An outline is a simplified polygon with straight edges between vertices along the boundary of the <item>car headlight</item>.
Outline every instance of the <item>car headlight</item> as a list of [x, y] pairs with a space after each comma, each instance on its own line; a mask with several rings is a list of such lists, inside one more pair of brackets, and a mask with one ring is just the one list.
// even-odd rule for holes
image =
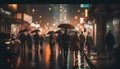
[[10, 41], [6, 41], [5, 44], [10, 44]]

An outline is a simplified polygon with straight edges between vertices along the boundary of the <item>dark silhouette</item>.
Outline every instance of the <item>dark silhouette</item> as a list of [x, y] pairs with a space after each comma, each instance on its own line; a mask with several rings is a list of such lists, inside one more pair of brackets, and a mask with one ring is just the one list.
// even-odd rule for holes
[[44, 38], [41, 34], [39, 37], [40, 43], [40, 53], [43, 54], [43, 48]]
[[35, 51], [39, 50], [38, 49], [39, 41], [39, 35], [37, 31], [33, 37], [34, 42], [35, 46]]
[[78, 34], [76, 31], [75, 33], [71, 38], [71, 50], [74, 51], [75, 51], [75, 59], [77, 59], [78, 50], [80, 50], [80, 46]]
[[26, 38], [25, 34], [22, 32], [19, 36], [19, 37], [21, 44], [21, 49], [24, 50], [25, 50]]
[[42, 35], [39, 36], [40, 44], [41, 48], [43, 48], [43, 45], [44, 39]]
[[62, 32], [60, 32], [62, 31], [58, 32], [58, 35], [56, 40], [58, 44], [59, 48], [59, 53], [61, 51], [62, 53], [62, 48], [63, 44], [62, 46], [62, 40], [61, 35], [62, 37]]
[[107, 33], [105, 41], [108, 48], [108, 52], [110, 57], [112, 55], [113, 47], [114, 43], [115, 45], [115, 40], [113, 34], [112, 35], [111, 31], [110, 29], [108, 33]]
[[66, 63], [67, 61], [68, 53], [68, 49], [70, 42], [70, 37], [67, 33], [67, 29], [65, 29], [65, 33], [61, 35], [63, 36], [61, 36], [62, 38], [63, 47], [62, 45], [63, 49], [65, 61]]
[[55, 40], [56, 42], [55, 38], [54, 33], [50, 33], [49, 40], [49, 42], [51, 53], [53, 53], [53, 49], [55, 46]]
[[32, 38], [30, 34], [28, 33], [26, 37], [27, 37], [27, 41], [28, 51], [31, 51], [32, 49]]
[[91, 35], [90, 36], [90, 32], [88, 32], [88, 34], [86, 38], [86, 43], [88, 51], [88, 56], [90, 56], [90, 51], [91, 53], [93, 43], [93, 39]]
[[80, 41], [80, 43], [81, 53], [84, 49], [84, 48], [85, 36], [83, 35], [83, 31], [82, 31], [79, 37]]

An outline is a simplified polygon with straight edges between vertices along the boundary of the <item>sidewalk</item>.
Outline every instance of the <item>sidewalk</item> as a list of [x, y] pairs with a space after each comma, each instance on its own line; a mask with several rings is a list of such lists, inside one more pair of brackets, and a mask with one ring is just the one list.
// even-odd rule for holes
[[98, 69], [109, 69], [109, 68], [114, 62], [115, 60], [112, 56], [110, 60], [109, 57], [107, 54], [101, 54], [98, 56], [96, 52], [92, 52], [90, 58], [90, 60], [94, 66]]

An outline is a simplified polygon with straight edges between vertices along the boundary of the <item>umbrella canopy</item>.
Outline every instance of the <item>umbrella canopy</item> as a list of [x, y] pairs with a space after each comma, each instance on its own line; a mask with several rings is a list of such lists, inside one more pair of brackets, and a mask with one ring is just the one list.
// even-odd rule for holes
[[56, 33], [54, 31], [50, 31], [46, 34], [51, 34]]
[[61, 30], [58, 30], [54, 33], [59, 33], [57, 34], [61, 33]]
[[72, 25], [67, 23], [64, 23], [57, 26], [60, 28], [70, 29], [74, 29], [76, 28]]
[[20, 31], [18, 32], [21, 33], [29, 31], [28, 29], [25, 29]]
[[36, 33], [41, 31], [39, 30], [35, 30], [31, 31], [31, 33]]

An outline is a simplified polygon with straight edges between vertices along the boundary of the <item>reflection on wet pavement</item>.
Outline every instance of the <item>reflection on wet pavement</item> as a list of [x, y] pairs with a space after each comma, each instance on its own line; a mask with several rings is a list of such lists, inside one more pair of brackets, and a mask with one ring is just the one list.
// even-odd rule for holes
[[[32, 51], [28, 51], [27, 46], [25, 51], [20, 50], [22, 51], [14, 58], [13, 59], [11, 62], [13, 62], [9, 65], [11, 65], [13, 69], [90, 69], [90, 68], [87, 63], [83, 55], [82, 57], [79, 51], [76, 59], [74, 55], [75, 53], [70, 51], [68, 52], [67, 65], [64, 61], [64, 58], [62, 52], [59, 51], [59, 46], [56, 44], [55, 48], [54, 46], [54, 51], [52, 54], [50, 51], [49, 44], [45, 43], [43, 47], [44, 48], [40, 48], [39, 46], [38, 52], [37, 50], [36, 52], [33, 44]], [[8, 69], [10, 69], [9, 67]]]

